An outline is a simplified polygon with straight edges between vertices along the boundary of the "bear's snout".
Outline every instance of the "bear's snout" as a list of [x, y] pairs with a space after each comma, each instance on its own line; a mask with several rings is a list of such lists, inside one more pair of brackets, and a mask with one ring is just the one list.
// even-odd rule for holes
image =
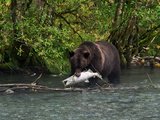
[[76, 72], [74, 75], [77, 77], [80, 77], [81, 73], [80, 72]]
[[76, 69], [75, 73], [73, 74], [77, 77], [80, 77], [81, 73], [81, 70], [80, 69]]

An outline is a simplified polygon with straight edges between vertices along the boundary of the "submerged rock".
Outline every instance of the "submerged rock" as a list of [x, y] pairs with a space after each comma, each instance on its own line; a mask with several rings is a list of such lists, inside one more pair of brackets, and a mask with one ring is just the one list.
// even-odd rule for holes
[[15, 92], [13, 90], [9, 89], [8, 89], [4, 92], [7, 94], [13, 94]]

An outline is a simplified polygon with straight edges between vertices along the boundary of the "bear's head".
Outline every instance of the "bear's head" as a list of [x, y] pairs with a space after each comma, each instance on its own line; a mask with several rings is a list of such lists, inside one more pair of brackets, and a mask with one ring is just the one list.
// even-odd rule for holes
[[71, 66], [71, 72], [72, 76], [73, 74], [77, 76], [78, 77], [80, 76], [82, 71], [84, 71], [87, 67], [88, 66], [90, 65], [92, 59], [92, 55], [90, 51], [85, 47], [80, 47], [75, 50], [76, 51], [69, 52], [69, 58]]

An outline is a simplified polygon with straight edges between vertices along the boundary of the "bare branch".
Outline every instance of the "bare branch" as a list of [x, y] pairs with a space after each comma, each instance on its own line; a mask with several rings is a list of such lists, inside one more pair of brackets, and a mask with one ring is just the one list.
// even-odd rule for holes
[[[71, 24], [63, 15], [69, 13], [71, 13], [75, 11], [80, 7], [78, 5], [75, 9], [69, 10], [64, 11], [60, 13], [57, 13], [55, 10], [51, 12], [54, 12], [55, 15], [60, 18], [64, 20], [69, 26], [73, 31], [73, 32], [77, 34], [81, 40], [83, 39], [81, 35], [73, 28]], [[51, 5], [45, 0], [44, 0], [45, 4], [52, 8], [53, 9], [55, 9], [51, 6], [53, 5]]]

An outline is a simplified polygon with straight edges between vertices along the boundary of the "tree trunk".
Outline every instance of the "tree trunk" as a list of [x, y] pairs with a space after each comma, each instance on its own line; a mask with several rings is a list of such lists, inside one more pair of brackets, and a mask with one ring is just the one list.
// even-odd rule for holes
[[118, 26], [121, 19], [122, 14], [123, 12], [124, 4], [124, 0], [120, 0], [117, 4], [117, 5], [114, 18], [112, 24], [112, 28], [117, 28], [117, 26]]
[[116, 46], [119, 51], [121, 62], [121, 66], [125, 67], [129, 67], [131, 62], [134, 51], [135, 51], [133, 47], [137, 45], [137, 38], [138, 34], [137, 25], [137, 18], [134, 14], [137, 6], [135, 3], [135, 5], [132, 9], [132, 12], [128, 14], [129, 13], [125, 13], [129, 15], [129, 17], [128, 19], [124, 18], [123, 14], [124, 10], [124, 6], [126, 2], [125, 0], [119, 0], [119, 3], [118, 1], [117, 5], [114, 18], [113, 17], [112, 30], [110, 34], [109, 39], [115, 46]]
[[16, 39], [17, 35], [17, 27], [16, 29], [17, 21], [17, 17], [16, 13], [17, 5], [17, 0], [11, 0], [11, 13], [12, 23], [13, 33], [14, 41]]

